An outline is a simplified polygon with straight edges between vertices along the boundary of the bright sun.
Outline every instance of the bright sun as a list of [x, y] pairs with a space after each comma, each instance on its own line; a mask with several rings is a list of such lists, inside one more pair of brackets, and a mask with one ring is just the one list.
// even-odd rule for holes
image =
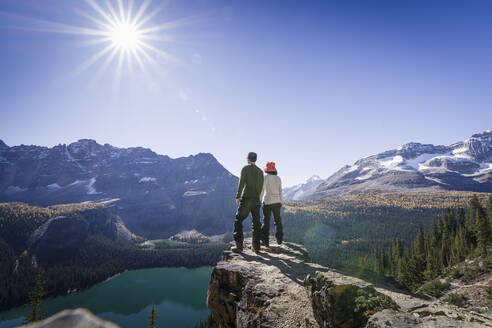
[[88, 44], [103, 45], [102, 48], [79, 66], [75, 72], [81, 72], [97, 62], [102, 62], [99, 72], [104, 71], [113, 61], [117, 61], [116, 72], [117, 77], [121, 75], [123, 69], [127, 68], [131, 73], [135, 64], [148, 76], [147, 64], [157, 67], [158, 62], [163, 60], [167, 62], [172, 57], [155, 43], [171, 41], [169, 36], [163, 32], [178, 26], [178, 22], [169, 22], [157, 25], [151, 25], [151, 19], [158, 13], [160, 7], [147, 13], [151, 0], [143, 0], [139, 7], [134, 7], [134, 0], [127, 0], [125, 5], [125, 0], [85, 0], [95, 12], [89, 13], [80, 10], [80, 14], [91, 21], [93, 27], [85, 27], [65, 26], [67, 33], [81, 34], [93, 38]]
[[111, 32], [110, 38], [114, 46], [126, 50], [133, 50], [137, 48], [140, 41], [141, 43], [139, 32], [135, 25], [128, 23], [120, 23], [116, 24], [110, 32]]

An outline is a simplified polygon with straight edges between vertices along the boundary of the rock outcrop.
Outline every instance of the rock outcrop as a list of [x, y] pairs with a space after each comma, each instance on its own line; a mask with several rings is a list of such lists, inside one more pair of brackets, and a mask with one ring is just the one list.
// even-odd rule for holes
[[169, 238], [169, 240], [185, 242], [195, 244], [199, 244], [208, 243], [212, 240], [206, 236], [194, 229], [192, 230], [186, 230], [174, 235]]
[[310, 262], [308, 252], [301, 246], [290, 242], [279, 246], [272, 240], [270, 248], [262, 248], [260, 253], [256, 254], [250, 250], [251, 240], [246, 238], [245, 251], [241, 254], [236, 254], [228, 250], [224, 251], [222, 259], [213, 270], [210, 281], [206, 305], [210, 308], [214, 320], [220, 328], [233, 327], [247, 328], [260, 327], [266, 328], [281, 327], [348, 327], [492, 327], [492, 317], [489, 312], [479, 313], [447, 304], [438, 300], [423, 299], [396, 289], [382, 288], [357, 278], [347, 276], [325, 267]]
[[22, 327], [27, 328], [69, 328], [67, 327], [76, 328], [119, 328], [119, 326], [115, 324], [101, 319], [94, 315], [89, 311], [85, 309], [80, 308], [73, 310], [65, 310], [58, 313], [42, 321], [27, 325]]

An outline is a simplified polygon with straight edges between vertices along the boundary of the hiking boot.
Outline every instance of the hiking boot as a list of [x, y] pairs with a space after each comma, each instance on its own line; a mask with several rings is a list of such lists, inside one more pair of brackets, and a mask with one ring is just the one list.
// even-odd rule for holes
[[243, 247], [239, 247], [235, 246], [231, 248], [231, 251], [235, 253], [242, 253], [243, 249]]
[[255, 254], [259, 254], [260, 252], [260, 248], [257, 248], [251, 247], [251, 249]]
[[269, 239], [263, 238], [262, 237], [261, 242], [265, 247], [269, 247]]

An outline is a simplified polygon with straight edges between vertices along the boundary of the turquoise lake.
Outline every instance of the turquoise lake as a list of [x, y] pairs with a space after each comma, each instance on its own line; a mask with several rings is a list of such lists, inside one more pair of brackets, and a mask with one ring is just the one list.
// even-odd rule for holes
[[[148, 317], [153, 301], [158, 315], [157, 322], [158, 327], [192, 328], [200, 320], [205, 320], [210, 313], [205, 304], [209, 279], [212, 269], [207, 267], [193, 269], [179, 268], [159, 268], [128, 271], [83, 291], [47, 300], [42, 304], [42, 312], [48, 316], [65, 309], [83, 307], [88, 309], [101, 318], [115, 322], [123, 328], [146, 327], [148, 322]], [[0, 312], [0, 328], [7, 328], [14, 327], [22, 323], [28, 310], [26, 307], [20, 307]]]

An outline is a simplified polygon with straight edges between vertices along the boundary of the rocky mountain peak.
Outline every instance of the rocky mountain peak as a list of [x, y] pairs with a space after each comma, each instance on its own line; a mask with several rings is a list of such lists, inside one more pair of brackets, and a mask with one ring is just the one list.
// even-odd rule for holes
[[6, 149], [9, 148], [3, 141], [3, 140], [0, 139], [0, 150]]
[[76, 142], [72, 143], [73, 144], [82, 144], [97, 145], [101, 146], [102, 145], [98, 144], [96, 140], [92, 139], [82, 138], [84, 139], [80, 139]]
[[218, 162], [216, 158], [210, 153], [199, 153], [195, 155], [192, 155], [195, 159], [200, 160], [211, 162]]
[[483, 131], [483, 132], [472, 135], [472, 138], [487, 138], [490, 142], [490, 138], [492, 138], [492, 129], [490, 129]]
[[95, 154], [100, 152], [104, 150], [104, 146], [91, 139], [80, 139], [76, 142], [74, 142], [68, 145], [67, 147], [70, 152], [70, 153], [77, 154], [81, 154], [90, 156], [90, 155], [94, 156]]
[[285, 200], [302, 200], [307, 199], [315, 192], [317, 187], [324, 181], [322, 178], [317, 175], [313, 175], [304, 183], [303, 183], [290, 187], [283, 188], [283, 196]]
[[223, 168], [223, 167], [213, 155], [209, 153], [199, 153], [195, 155], [191, 155], [187, 157], [183, 158], [185, 168], [188, 170], [199, 168], [207, 168], [205, 169], [214, 168], [219, 168], [217, 167]]
[[492, 128], [481, 133], [475, 134], [469, 138], [461, 142], [451, 145], [452, 150], [453, 154], [472, 159], [480, 161], [487, 160], [492, 160]]
[[321, 177], [317, 175], [314, 175], [312, 176], [308, 179], [307, 180], [306, 182], [308, 183], [321, 180], [323, 179]]
[[396, 155], [400, 155], [404, 158], [413, 158], [422, 154], [427, 153], [444, 153], [449, 149], [445, 146], [439, 145], [438, 146], [430, 144], [424, 144], [415, 142], [411, 142], [401, 146], [396, 149]]
[[492, 128], [481, 133], [475, 134], [466, 140], [447, 146], [411, 142], [403, 145], [398, 148], [360, 159], [351, 166], [346, 166], [321, 183], [311, 198], [316, 198], [347, 193], [359, 192], [368, 190], [405, 191], [420, 189], [433, 189], [464, 190], [480, 192], [492, 192]]

